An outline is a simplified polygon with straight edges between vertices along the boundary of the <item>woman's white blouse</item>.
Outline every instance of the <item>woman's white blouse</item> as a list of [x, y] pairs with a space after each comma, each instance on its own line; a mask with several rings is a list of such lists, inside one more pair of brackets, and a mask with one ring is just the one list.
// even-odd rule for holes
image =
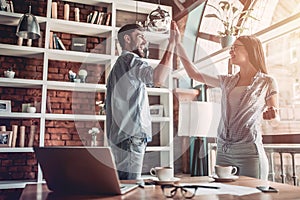
[[[251, 85], [247, 86], [239, 90], [240, 94], [234, 91], [240, 77], [239, 74], [231, 75], [222, 75], [218, 76], [220, 83], [220, 87], [222, 91], [221, 108], [221, 118], [218, 130], [218, 143], [222, 143], [224, 151], [233, 143], [240, 143], [238, 144], [253, 142], [262, 142], [261, 131], [261, 124], [263, 112], [266, 107], [266, 102], [270, 97], [278, 92], [277, 84], [274, 78], [269, 75], [259, 72], [255, 76]], [[238, 99], [234, 99], [238, 97]]]

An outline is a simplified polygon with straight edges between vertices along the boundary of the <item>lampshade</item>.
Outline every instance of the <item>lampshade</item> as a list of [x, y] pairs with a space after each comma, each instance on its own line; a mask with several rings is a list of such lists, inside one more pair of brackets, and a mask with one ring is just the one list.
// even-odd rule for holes
[[20, 19], [17, 27], [16, 34], [19, 37], [27, 39], [38, 39], [40, 36], [40, 28], [37, 20], [36, 17], [31, 14], [31, 6], [29, 6], [29, 13], [24, 14]]
[[220, 104], [212, 102], [188, 101], [190, 102], [179, 102], [179, 119], [178, 132], [178, 136], [185, 136], [206, 137], [217, 137], [217, 131], [221, 115], [221, 108]]
[[169, 26], [171, 21], [170, 14], [166, 11], [160, 8], [160, 6], [158, 6], [158, 8], [154, 10], [149, 14], [147, 18], [148, 18], [148, 29], [153, 32], [158, 32], [163, 33], [168, 31], [169, 30]]

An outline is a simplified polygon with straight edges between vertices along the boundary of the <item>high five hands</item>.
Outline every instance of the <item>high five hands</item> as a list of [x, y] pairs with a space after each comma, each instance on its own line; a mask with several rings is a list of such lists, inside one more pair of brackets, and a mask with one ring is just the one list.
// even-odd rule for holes
[[176, 42], [174, 43], [179, 44], [181, 40], [181, 35], [177, 25], [175, 21], [172, 20], [171, 23], [170, 39], [170, 42]]

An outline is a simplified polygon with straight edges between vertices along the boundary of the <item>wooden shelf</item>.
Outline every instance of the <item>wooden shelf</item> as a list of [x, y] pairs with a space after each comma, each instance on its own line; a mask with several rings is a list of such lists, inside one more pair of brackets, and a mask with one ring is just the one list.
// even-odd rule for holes
[[106, 120], [106, 116], [104, 115], [92, 115], [74, 114], [45, 114], [45, 119], [48, 120], [58, 120], [75, 121], [104, 121]]
[[170, 89], [166, 88], [149, 88], [147, 87], [146, 89], [149, 95], [157, 95], [168, 94], [170, 93]]
[[[21, 17], [24, 15], [20, 13], [15, 13], [3, 11], [0, 11], [0, 16], [1, 14], [0, 20], [0, 24], [12, 26], [17, 26]], [[48, 20], [44, 17], [36, 16], [38, 23], [43, 23], [47, 21]]]
[[30, 119], [31, 118], [37, 118], [37, 119], [41, 118], [41, 114], [39, 113], [27, 113], [17, 112], [5, 113], [1, 113], [0, 111], [0, 118], [18, 119], [26, 118]]
[[67, 82], [51, 81], [47, 81], [47, 88], [53, 90], [64, 90], [78, 92], [106, 92], [106, 87], [104, 84], [100, 84], [82, 83]]
[[167, 124], [170, 120], [170, 118], [168, 117], [151, 117], [151, 121], [154, 122], [167, 122]]
[[5, 148], [1, 147], [0, 152], [3, 153], [33, 153], [34, 151], [32, 147], [9, 147]]
[[46, 49], [34, 47], [21, 46], [6, 44], [1, 44], [0, 49], [0, 54], [3, 56], [13, 56], [18, 57], [33, 58], [37, 58], [42, 59]]
[[146, 149], [147, 152], [151, 151], [155, 151], [159, 152], [162, 151], [166, 151], [167, 152], [171, 150], [171, 147], [169, 146], [147, 146]]
[[50, 60], [69, 61], [74, 62], [87, 63], [94, 64], [92, 63], [102, 64], [106, 64], [112, 61], [110, 60], [113, 59], [113, 56], [104, 54], [98, 54], [86, 52], [73, 51], [65, 50], [67, 51], [62, 50], [52, 49], [48, 49], [47, 53], [49, 61]]
[[98, 37], [102, 34], [109, 33], [111, 33], [112, 29], [112, 27], [110, 26], [100, 25], [88, 23], [72, 21], [57, 19], [49, 19], [49, 27], [51, 31], [56, 32], [70, 33], [71, 34], [89, 36]]
[[38, 80], [23, 79], [15, 78], [0, 78], [0, 86], [3, 87], [9, 87], [26, 88], [42, 88], [43, 82], [44, 81]]
[[109, 5], [109, 4], [113, 3], [113, 0], [84, 0], [84, 2], [81, 0], [62, 0], [65, 2], [75, 3], [82, 4], [97, 6], [101, 7]]
[[[25, 188], [26, 184], [35, 184], [38, 182], [35, 180], [14, 180], [12, 181], [0, 181], [0, 190], [9, 189]], [[44, 181], [43, 183], [45, 183]]]

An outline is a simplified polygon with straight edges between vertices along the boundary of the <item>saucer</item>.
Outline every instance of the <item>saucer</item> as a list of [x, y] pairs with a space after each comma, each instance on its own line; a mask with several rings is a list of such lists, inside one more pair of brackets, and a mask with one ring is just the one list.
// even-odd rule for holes
[[176, 183], [180, 181], [180, 178], [174, 177], [170, 180], [166, 181], [161, 181], [157, 178], [152, 180], [157, 184], [160, 185], [167, 184], [171, 184]]
[[235, 176], [235, 175], [228, 177], [220, 178], [216, 175], [213, 175], [212, 178], [215, 179], [215, 182], [231, 182], [236, 180], [240, 177], [239, 176]]

